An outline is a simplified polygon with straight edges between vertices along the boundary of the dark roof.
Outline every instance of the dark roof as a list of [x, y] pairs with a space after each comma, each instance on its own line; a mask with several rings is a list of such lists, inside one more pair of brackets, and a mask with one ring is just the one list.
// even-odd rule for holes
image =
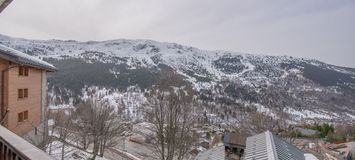
[[224, 135], [224, 145], [226, 146], [235, 147], [239, 146], [239, 147], [243, 146], [244, 147], [246, 143], [246, 138], [240, 134], [238, 133], [232, 133], [226, 132]]
[[21, 65], [25, 65], [37, 68], [42, 69], [49, 71], [57, 71], [57, 68], [51, 64], [35, 57], [29, 55], [16, 50], [0, 44], [0, 58], [3, 59], [20, 64]]

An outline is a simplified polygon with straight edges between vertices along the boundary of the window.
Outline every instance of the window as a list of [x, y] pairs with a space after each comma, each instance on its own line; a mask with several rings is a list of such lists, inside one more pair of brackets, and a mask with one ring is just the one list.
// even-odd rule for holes
[[28, 76], [29, 72], [29, 68], [28, 67], [24, 67], [24, 76]]
[[23, 112], [20, 113], [18, 113], [18, 122], [23, 122], [24, 121], [23, 117], [24, 119], [23, 115], [24, 117]]
[[27, 120], [28, 120], [28, 110], [26, 110], [26, 111], [18, 113], [18, 122], [23, 122]]
[[18, 89], [18, 99], [28, 98], [28, 89], [27, 88], [25, 89]]
[[28, 120], [28, 111], [27, 110], [23, 112], [24, 114], [23, 120], [24, 118], [24, 120]]
[[28, 76], [29, 74], [29, 68], [28, 67], [20, 66], [19, 69], [19, 76]]
[[28, 98], [28, 89], [24, 89], [24, 98]]
[[23, 67], [21, 65], [19, 68], [19, 76], [23, 76], [24, 75], [23, 71]]
[[23, 96], [24, 92], [23, 94], [23, 89], [18, 89], [18, 98], [20, 99], [24, 98], [24, 94]]

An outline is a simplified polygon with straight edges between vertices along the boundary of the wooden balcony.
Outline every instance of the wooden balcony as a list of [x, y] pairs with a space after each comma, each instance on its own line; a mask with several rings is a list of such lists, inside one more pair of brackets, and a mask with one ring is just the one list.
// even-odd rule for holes
[[0, 160], [52, 160], [53, 158], [51, 157], [46, 153], [36, 147], [17, 135], [8, 130], [2, 126], [0, 124]]

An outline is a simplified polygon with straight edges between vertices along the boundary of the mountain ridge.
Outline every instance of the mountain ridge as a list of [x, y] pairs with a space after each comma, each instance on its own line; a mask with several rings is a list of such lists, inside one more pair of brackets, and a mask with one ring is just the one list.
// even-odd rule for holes
[[[251, 111], [265, 112], [270, 115], [280, 111], [290, 114], [294, 122], [297, 116], [291, 112], [300, 114], [311, 112], [323, 114], [317, 117], [331, 117], [327, 120], [354, 119], [349, 115], [355, 115], [355, 100], [351, 97], [355, 97], [355, 69], [327, 64], [314, 59], [298, 58], [287, 56], [280, 56], [258, 55], [226, 51], [211, 51], [180, 45], [175, 43], [159, 42], [151, 40], [131, 40], [123, 39], [95, 42], [91, 41], [85, 42], [54, 40], [31, 40], [14, 38], [0, 35], [0, 43], [48, 61], [58, 67], [59, 72], [49, 78], [50, 87], [57, 87], [77, 91], [71, 95], [81, 94], [82, 90], [91, 86], [98, 86], [112, 88], [119, 88], [123, 90], [135, 85], [144, 90], [149, 90], [156, 80], [163, 68], [169, 68], [181, 75], [199, 94], [200, 98], [210, 104], [228, 106], [218, 110], [227, 110], [233, 106], [249, 107]], [[239, 110], [238, 107], [230, 110]], [[219, 115], [221, 119], [225, 117]], [[307, 115], [302, 116], [307, 119]]]
[[[130, 39], [122, 38], [107, 40], [98, 41], [92, 40], [83, 41], [79, 40], [73, 40], [67, 39], [69, 40], [57, 39], [36, 39], [22, 38], [9, 36], [2, 34], [0, 34], [0, 38], [3, 39], [16, 39], [24, 41], [28, 41], [45, 42], [52, 42], [50, 41], [57, 42], [65, 43], [69, 42], [73, 42], [81, 44], [101, 43], [105, 43], [115, 41], [142, 41], [140, 42], [150, 41], [156, 43], [160, 43], [178, 45], [197, 49], [202, 51], [213, 52], [226, 52], [234, 54], [245, 55], [267, 56], [282, 57], [290, 57], [298, 59], [304, 59], [312, 61], [319, 61], [318, 59], [312, 58], [300, 57], [285, 55], [274, 55], [258, 53], [253, 53], [241, 52], [230, 50], [217, 49], [217, 50], [202, 49], [188, 45], [179, 44], [174, 42], [158, 41], [150, 39]], [[351, 69], [355, 69], [355, 68], [351, 67], [335, 65], [333, 66]]]

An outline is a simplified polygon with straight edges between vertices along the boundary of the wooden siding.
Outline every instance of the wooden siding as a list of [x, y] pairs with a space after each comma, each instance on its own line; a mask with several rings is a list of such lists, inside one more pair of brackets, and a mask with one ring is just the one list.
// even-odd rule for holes
[[[1, 71], [7, 68], [8, 66], [8, 62], [0, 59], [0, 97], [2, 96], [1, 93], [2, 95], [1, 90], [2, 86], [3, 88], [2, 84], [2, 80], [1, 78], [2, 72]], [[0, 115], [3, 115], [5, 113], [1, 113], [2, 111], [1, 110], [1, 106], [0, 106]], [[0, 99], [0, 103], [1, 105], [1, 97]]]
[[[10, 110], [8, 114], [5, 122], [5, 126], [10, 130], [15, 133], [19, 135], [24, 135], [35, 127], [37, 127], [40, 125], [42, 116], [42, 96], [43, 92], [42, 81], [43, 83], [42, 74], [43, 70], [38, 69], [34, 68], [29, 68], [29, 76], [19, 76], [19, 67], [17, 66], [10, 69], [5, 72], [5, 86], [4, 98], [5, 108], [8, 108]], [[20, 123], [18, 121], [18, 113], [26, 111], [28, 109], [28, 120]], [[28, 98], [18, 99], [18, 89], [28, 89]], [[3, 70], [9, 66], [9, 62], [4, 61], [0, 59], [0, 69]], [[16, 65], [15, 63], [11, 65]]]

